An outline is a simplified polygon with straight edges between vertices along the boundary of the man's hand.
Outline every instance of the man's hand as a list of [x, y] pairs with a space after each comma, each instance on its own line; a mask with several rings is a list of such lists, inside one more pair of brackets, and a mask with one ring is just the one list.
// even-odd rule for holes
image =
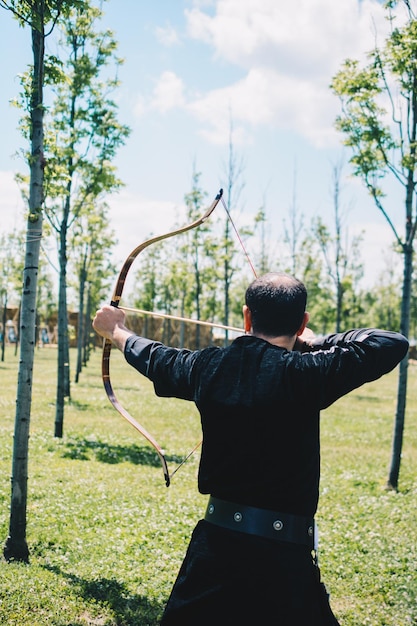
[[303, 331], [301, 335], [298, 336], [295, 342], [293, 349], [294, 350], [302, 352], [307, 352], [311, 351], [312, 347], [312, 342], [316, 336], [314, 332], [310, 329], [307, 326]]
[[119, 308], [107, 305], [106, 305], [97, 311], [96, 315], [92, 323], [94, 329], [98, 334], [112, 342], [118, 348], [123, 352], [127, 338], [134, 333], [125, 326], [125, 312]]

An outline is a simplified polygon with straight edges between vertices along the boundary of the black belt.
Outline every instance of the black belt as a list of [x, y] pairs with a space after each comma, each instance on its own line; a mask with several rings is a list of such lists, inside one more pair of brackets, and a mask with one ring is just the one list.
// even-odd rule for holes
[[221, 500], [215, 497], [210, 496], [204, 519], [211, 523], [232, 530], [259, 536], [269, 539], [306, 545], [314, 550], [314, 519], [296, 515], [280, 513], [273, 511]]

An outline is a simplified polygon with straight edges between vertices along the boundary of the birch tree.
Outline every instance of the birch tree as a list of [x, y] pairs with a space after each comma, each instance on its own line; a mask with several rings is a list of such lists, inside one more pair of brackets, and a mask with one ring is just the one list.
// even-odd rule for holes
[[[345, 143], [352, 151], [351, 161], [356, 175], [362, 180], [377, 208], [385, 218], [391, 230], [398, 249], [403, 257], [402, 295], [401, 302], [401, 332], [409, 337], [410, 321], [410, 310], [413, 268], [413, 246], [417, 225], [417, 56], [417, 35], [416, 2], [409, 0], [390, 0], [384, 4], [392, 26], [391, 32], [381, 47], [377, 46], [369, 54], [369, 63], [361, 67], [357, 60], [347, 59], [332, 81], [332, 90], [340, 98], [342, 111], [336, 122], [338, 128], [345, 136]], [[387, 484], [389, 488], [396, 490], [398, 486], [405, 419], [408, 371], [408, 355], [400, 364], [391, 464]], [[390, 195], [395, 195], [393, 189], [402, 192], [404, 213], [403, 232], [397, 227], [395, 214], [388, 206], [398, 204], [395, 199], [390, 202]], [[397, 26], [396, 20], [401, 12], [407, 18], [404, 26]]]
[[[102, 199], [104, 195], [119, 188], [122, 184], [116, 175], [112, 160], [129, 133], [129, 129], [118, 122], [116, 115], [117, 107], [110, 95], [118, 85], [117, 68], [122, 61], [115, 56], [117, 45], [111, 31], [95, 31], [96, 25], [102, 14], [100, 9], [85, 1], [82, 11], [74, 8], [62, 26], [63, 31], [59, 52], [61, 58], [55, 65], [50, 75], [55, 94], [45, 142], [48, 162], [45, 199], [46, 216], [57, 236], [59, 263], [57, 392], [54, 436], [63, 437], [64, 398], [70, 395], [69, 338], [68, 333], [67, 288], [68, 238], [71, 229], [79, 218], [85, 206], [91, 206]], [[116, 68], [114, 77], [108, 78], [113, 63]]]
[[26, 241], [21, 304], [20, 331], [20, 356], [18, 376], [12, 470], [11, 505], [9, 527], [9, 535], [4, 546], [4, 555], [7, 561], [13, 560], [29, 562], [29, 551], [26, 539], [27, 484], [28, 466], [29, 431], [31, 410], [36, 319], [36, 301], [40, 246], [43, 230], [44, 174], [45, 163], [44, 152], [44, 100], [43, 95], [45, 67], [45, 39], [52, 31], [59, 17], [67, 12], [70, 6], [82, 5], [82, 2], [68, 2], [64, 0], [0, 0], [0, 7], [10, 10], [21, 26], [27, 26], [30, 30], [32, 42], [33, 62], [30, 72], [29, 80], [26, 84], [26, 110], [29, 129], [29, 145], [28, 164], [30, 173], [28, 203], [28, 212], [26, 228]]

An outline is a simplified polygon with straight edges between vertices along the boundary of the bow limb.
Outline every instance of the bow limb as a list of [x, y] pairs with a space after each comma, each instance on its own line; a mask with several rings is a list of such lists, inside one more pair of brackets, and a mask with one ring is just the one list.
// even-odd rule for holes
[[144, 249], [153, 244], [163, 240], [186, 232], [201, 225], [207, 220], [214, 210], [223, 195], [223, 191], [221, 188], [213, 202], [201, 217], [189, 224], [164, 234], [150, 238], [135, 248], [126, 260], [120, 272], [113, 295], [111, 303], [112, 306], [118, 306], [123, 290], [127, 275], [133, 262], [136, 258]]
[[164, 472], [165, 481], [167, 488], [170, 484], [170, 476], [166, 460], [163, 451], [153, 436], [142, 426], [137, 422], [121, 404], [118, 400], [114, 392], [110, 379], [109, 363], [112, 343], [108, 340], [105, 340], [103, 347], [102, 368], [102, 377], [106, 393], [112, 405], [136, 430], [142, 434], [145, 438], [155, 449], [159, 458]]
[[[102, 364], [102, 377], [105, 390], [110, 402], [117, 411], [135, 428], [136, 428], [155, 449], [160, 460], [164, 474], [166, 486], [170, 486], [170, 476], [165, 456], [163, 451], [153, 436], [134, 419], [118, 400], [113, 389], [110, 378], [110, 359], [112, 344], [107, 338], [103, 343]], [[164, 234], [153, 237], [145, 241], [134, 249], [125, 261], [119, 274], [110, 304], [115, 307], [118, 307], [123, 291], [127, 275], [133, 262], [144, 249], [153, 244], [168, 238], [181, 234], [199, 226], [205, 222], [214, 210], [223, 195], [223, 190], [221, 189], [214, 200], [201, 217], [189, 224]]]

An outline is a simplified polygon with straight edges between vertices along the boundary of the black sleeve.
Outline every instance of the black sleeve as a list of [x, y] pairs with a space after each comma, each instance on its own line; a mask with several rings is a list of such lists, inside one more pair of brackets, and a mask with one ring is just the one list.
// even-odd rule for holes
[[312, 351], [323, 350], [328, 350], [333, 347], [347, 345], [352, 343], [363, 344], [360, 346], [370, 354], [374, 353], [375, 359], [375, 377], [378, 377], [392, 370], [404, 357], [407, 353], [409, 347], [409, 343], [406, 337], [399, 333], [395, 332], [372, 328], [364, 328], [360, 329], [355, 329], [340, 333], [332, 334], [313, 340], [312, 345]]
[[169, 397], [175, 397], [189, 400], [193, 399], [194, 391], [191, 382], [191, 375], [194, 362], [198, 351], [193, 351], [168, 347], [159, 342], [150, 340], [133, 334], [127, 340], [124, 353], [127, 362], [153, 382], [155, 392], [158, 396]]
[[313, 340], [311, 352], [304, 355], [307, 359], [306, 363], [313, 367], [317, 376], [322, 376], [321, 381], [325, 383], [320, 385], [319, 378], [315, 383], [320, 386], [321, 402], [321, 408], [325, 408], [337, 399], [363, 384], [377, 379], [394, 369], [407, 353], [409, 345], [408, 340], [399, 333], [371, 328], [350, 330], [346, 332], [329, 335]]
[[125, 347], [124, 355], [128, 363], [142, 374], [147, 377], [152, 356], [152, 354], [157, 347], [163, 345], [159, 342], [153, 341], [137, 335], [132, 335], [127, 339]]

